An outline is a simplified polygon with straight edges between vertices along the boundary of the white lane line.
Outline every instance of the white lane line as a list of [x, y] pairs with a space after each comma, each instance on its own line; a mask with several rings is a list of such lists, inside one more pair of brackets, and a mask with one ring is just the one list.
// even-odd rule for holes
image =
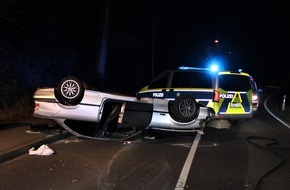
[[275, 95], [277, 93], [279, 92], [277, 92], [272, 94], [264, 101], [264, 107], [267, 111], [269, 113], [277, 120], [285, 126], [289, 128], [290, 128], [290, 124], [287, 123], [283, 121], [272, 113], [267, 106], [268, 103], [267, 103], [271, 96]]
[[176, 185], [175, 190], [183, 190], [185, 186], [185, 185], [189, 172], [194, 156], [201, 136], [198, 132], [197, 134], [192, 145], [189, 153], [186, 160], [180, 175], [179, 178], [179, 179]]

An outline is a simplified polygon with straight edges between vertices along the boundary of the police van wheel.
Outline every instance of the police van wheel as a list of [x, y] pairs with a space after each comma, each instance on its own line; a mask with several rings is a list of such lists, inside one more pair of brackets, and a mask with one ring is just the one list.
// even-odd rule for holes
[[198, 105], [196, 101], [192, 96], [186, 95], [178, 96], [172, 104], [170, 109], [171, 111], [172, 117], [176, 120], [180, 122], [189, 122], [193, 120], [197, 117], [198, 109]]

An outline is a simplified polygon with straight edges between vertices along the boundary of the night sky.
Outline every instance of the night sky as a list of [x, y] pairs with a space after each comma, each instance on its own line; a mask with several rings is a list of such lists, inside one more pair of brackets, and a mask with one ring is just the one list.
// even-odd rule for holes
[[168, 3], [168, 6], [159, 6], [157, 26], [158, 28], [160, 41], [158, 41], [156, 57], [157, 63], [166, 62], [170, 65], [176, 65], [202, 66], [211, 58], [212, 54], [208, 47], [213, 45], [215, 39], [219, 39], [219, 45], [218, 50], [214, 55], [220, 55], [225, 58], [226, 68], [232, 70], [236, 70], [240, 68], [251, 73], [259, 84], [271, 83], [272, 84], [282, 85], [284, 75], [289, 74], [289, 60], [290, 52], [289, 46], [290, 10], [286, 3], [271, 1], [173, 1], [173, 3]]
[[[269, 85], [290, 86], [284, 81], [289, 81], [290, 47], [290, 8], [285, 1], [262, 1], [246, 0], [242, 1], [186, 0], [111, 0], [107, 25], [106, 58], [105, 83], [101, 84], [98, 73], [98, 69], [101, 51], [106, 7], [107, 0], [55, 0], [45, 1], [29, 0], [25, 1], [15, 0], [0, 0], [0, 36], [1, 86], [14, 83], [32, 87], [55, 85], [62, 77], [73, 75], [78, 77], [95, 87], [102, 86], [113, 91], [126, 92], [135, 92], [151, 81], [152, 77], [167, 69], [174, 69], [180, 66], [205, 67], [212, 58], [219, 58], [224, 64], [224, 69], [235, 70], [241, 68], [253, 75], [259, 85]], [[214, 40], [219, 40], [219, 44], [214, 44]]]

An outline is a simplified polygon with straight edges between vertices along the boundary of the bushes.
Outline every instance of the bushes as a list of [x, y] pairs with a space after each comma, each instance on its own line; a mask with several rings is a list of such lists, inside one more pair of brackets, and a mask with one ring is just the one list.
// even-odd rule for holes
[[16, 89], [18, 88], [3, 88], [0, 92], [0, 123], [5, 122], [18, 120], [25, 119], [31, 116], [32, 116], [34, 105], [32, 97], [32, 93], [31, 90], [26, 89], [22, 88]]

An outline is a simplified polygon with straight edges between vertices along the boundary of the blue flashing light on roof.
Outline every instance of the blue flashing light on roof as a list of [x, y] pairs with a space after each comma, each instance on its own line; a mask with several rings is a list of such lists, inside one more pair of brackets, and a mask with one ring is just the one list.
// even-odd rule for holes
[[209, 70], [209, 68], [205, 68], [195, 67], [190, 67], [180, 66], [182, 67], [178, 67], [178, 69], [183, 70]]
[[212, 72], [216, 72], [220, 70], [219, 69], [217, 65], [215, 64], [213, 64], [210, 68], [210, 69]]
[[178, 67], [178, 69], [183, 70], [205, 70], [213, 72], [218, 72], [219, 70], [217, 65], [214, 64], [212, 65], [211, 66], [207, 68], [195, 67], [186, 67], [184, 66]]
[[212, 72], [218, 72], [222, 70], [225, 70], [225, 62], [223, 58], [221, 57], [210, 57], [212, 58], [208, 58], [205, 63], [207, 66], [208, 67], [209, 67]]

